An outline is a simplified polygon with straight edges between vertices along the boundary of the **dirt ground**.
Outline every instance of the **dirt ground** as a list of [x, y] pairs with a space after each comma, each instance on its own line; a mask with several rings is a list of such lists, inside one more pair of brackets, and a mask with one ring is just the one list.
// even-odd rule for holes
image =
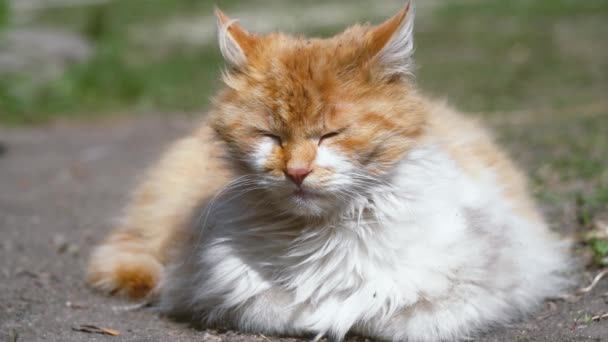
[[[259, 335], [245, 335], [234, 332], [200, 331], [159, 316], [152, 308], [125, 311], [126, 302], [94, 293], [83, 284], [83, 273], [87, 257], [93, 245], [103, 237], [125, 201], [126, 196], [143, 170], [157, 157], [167, 143], [190, 129], [192, 122], [184, 117], [148, 116], [125, 119], [112, 119], [101, 122], [58, 124], [48, 127], [8, 129], [0, 127], [0, 140], [5, 146], [0, 159], [0, 341], [269, 341], [278, 339]], [[608, 320], [593, 321], [592, 315], [608, 311], [608, 279], [604, 279], [589, 294], [572, 303], [561, 301], [548, 303], [534, 316], [503, 330], [493, 332], [474, 341], [608, 341]], [[75, 331], [74, 327], [89, 324], [120, 331], [119, 337]], [[583, 286], [589, 282], [583, 277]]]

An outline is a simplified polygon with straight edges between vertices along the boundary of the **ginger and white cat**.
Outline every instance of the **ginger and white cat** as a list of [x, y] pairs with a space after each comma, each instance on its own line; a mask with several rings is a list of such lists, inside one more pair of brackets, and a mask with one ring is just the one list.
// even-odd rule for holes
[[225, 88], [217, 95], [207, 120], [189, 136], [175, 143], [137, 189], [121, 226], [93, 253], [88, 272], [88, 283], [101, 290], [133, 297], [154, 296], [163, 312], [208, 324], [226, 324], [244, 331], [277, 334], [342, 337], [349, 332], [386, 340], [428, 341], [455, 340], [510, 321], [535, 308], [545, 297], [557, 295], [567, 283], [562, 273], [568, 268], [568, 245], [550, 232], [528, 193], [524, 177], [477, 122], [420, 95], [411, 79], [413, 46], [413, 7], [408, 4], [399, 14], [377, 26], [357, 25], [330, 39], [310, 39], [282, 34], [254, 35], [218, 11], [219, 45], [229, 67], [224, 76]]

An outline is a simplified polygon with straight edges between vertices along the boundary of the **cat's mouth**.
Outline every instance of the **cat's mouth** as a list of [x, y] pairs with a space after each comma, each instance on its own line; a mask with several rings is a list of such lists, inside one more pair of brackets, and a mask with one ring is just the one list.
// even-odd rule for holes
[[293, 193], [293, 196], [298, 199], [304, 200], [308, 200], [319, 197], [319, 195], [314, 193], [309, 190], [301, 188], [297, 188]]

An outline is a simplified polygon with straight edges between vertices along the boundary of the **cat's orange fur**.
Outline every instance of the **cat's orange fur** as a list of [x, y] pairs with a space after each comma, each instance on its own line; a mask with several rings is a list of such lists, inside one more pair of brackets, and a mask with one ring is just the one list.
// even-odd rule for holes
[[190, 136], [179, 140], [167, 151], [164, 157], [151, 171], [134, 193], [122, 223], [93, 253], [87, 275], [87, 281], [94, 287], [107, 292], [125, 295], [134, 298], [144, 297], [158, 282], [163, 265], [168, 261], [168, 252], [181, 238], [185, 238], [181, 230], [189, 221], [196, 208], [201, 205], [215, 193], [227, 181], [229, 173], [218, 157], [218, 143], [213, 141], [211, 130], [206, 127], [202, 127]]
[[[163, 267], [170, 259], [172, 246], [184, 238], [183, 228], [193, 220], [207, 201], [234, 176], [221, 157], [225, 149], [233, 145], [244, 151], [255, 145], [256, 132], [251, 129], [251, 122], [261, 130], [267, 130], [270, 121], [274, 123], [272, 129], [291, 137], [284, 149], [276, 150], [266, 167], [280, 173], [290, 163], [309, 164], [314, 157], [314, 149], [305, 137], [340, 129], [351, 122], [356, 134], [335, 143], [354, 158], [372, 154], [380, 169], [389, 167], [399, 160], [415, 142], [432, 141], [442, 146], [467, 174], [477, 177], [483, 168], [494, 169], [513, 206], [525, 216], [542, 221], [527, 192], [525, 179], [482, 127], [472, 120], [418, 94], [410, 80], [382, 78], [374, 56], [387, 42], [407, 14], [407, 9], [379, 26], [356, 26], [331, 39], [309, 39], [276, 33], [260, 36], [252, 35], [234, 23], [227, 30], [239, 44], [247, 58], [247, 68], [235, 68], [225, 76], [226, 87], [216, 98], [209, 118], [189, 136], [175, 143], [137, 189], [126, 212], [124, 221], [93, 254], [88, 270], [88, 281], [91, 286], [104, 291], [141, 299], [157, 285]], [[400, 137], [384, 144], [382, 149], [375, 149], [374, 137], [382, 131], [392, 131]], [[243, 123], [239, 108], [258, 108], [248, 116], [248, 125]], [[228, 22], [228, 18], [218, 11], [219, 22]]]

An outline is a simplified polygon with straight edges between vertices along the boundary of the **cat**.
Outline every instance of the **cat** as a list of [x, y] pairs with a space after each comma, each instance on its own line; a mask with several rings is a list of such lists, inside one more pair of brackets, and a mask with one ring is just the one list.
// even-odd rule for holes
[[135, 192], [121, 225], [93, 252], [87, 275], [88, 283], [96, 289], [133, 298], [154, 298], [162, 312], [208, 325], [226, 324], [243, 331], [282, 335], [327, 336], [340, 341], [348, 332], [384, 340], [429, 341], [458, 340], [509, 322], [536, 308], [544, 298], [558, 295], [568, 286], [569, 244], [549, 230], [528, 192], [525, 178], [480, 124], [443, 104], [421, 95], [413, 82], [414, 8], [410, 2], [397, 14], [378, 26], [356, 25], [330, 39], [310, 39], [278, 33], [254, 35], [217, 9], [219, 47], [227, 65], [223, 78], [224, 87], [215, 98], [208, 116], [192, 134], [173, 144]]

